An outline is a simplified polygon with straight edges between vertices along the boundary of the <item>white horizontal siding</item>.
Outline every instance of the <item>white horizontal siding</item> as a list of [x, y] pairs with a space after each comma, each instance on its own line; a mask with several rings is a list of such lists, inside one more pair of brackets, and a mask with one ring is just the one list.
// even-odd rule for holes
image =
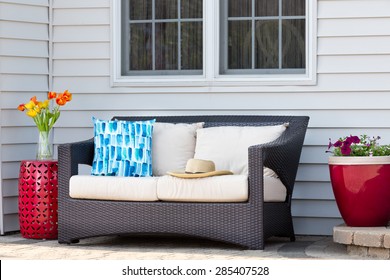
[[35, 0], [31, 0], [27, 6], [26, 1], [22, 1], [25, 2], [21, 4], [16, 1], [13, 3], [6, 3], [3, 1], [0, 5], [0, 19], [10, 21], [20, 22], [39, 23], [44, 23], [48, 24], [48, 4], [42, 6], [42, 3], [36, 2], [39, 4], [35, 6]]
[[105, 6], [104, 8], [74, 9], [76, 8], [66, 9], [62, 9], [58, 8], [54, 9], [53, 21], [53, 25], [57, 26], [58, 25], [85, 25], [83, 26], [90, 25], [106, 25], [110, 23], [110, 19], [109, 10]]
[[16, 178], [14, 179], [4, 179], [2, 182], [3, 193], [3, 197], [14, 197], [18, 196], [18, 188], [15, 188], [16, 185], [18, 185], [18, 179]]
[[2, 39], [0, 42], [0, 54], [3, 56], [29, 57], [48, 58], [48, 48], [47, 41], [36, 41], [28, 40], [6, 39]]
[[[53, 26], [53, 42], [57, 43], [58, 42], [109, 42], [110, 38], [110, 29], [108, 25], [96, 26], [92, 26], [86, 25], [88, 26]], [[75, 33], [75, 27], [78, 30]]]
[[318, 38], [318, 46], [317, 54], [319, 55], [318, 59], [325, 55], [365, 55], [386, 54], [390, 54], [390, 48], [387, 47], [390, 45], [390, 36], [370, 36], [369, 38], [363, 37], [326, 37]]
[[[110, 118], [115, 115], [266, 114], [307, 115], [311, 118], [301, 158], [293, 199], [293, 210], [295, 230], [297, 234], [332, 234], [332, 226], [342, 223], [330, 185], [326, 151], [329, 138], [335, 139], [350, 134], [382, 135], [382, 143], [390, 143], [390, 93], [390, 8], [390, 1], [368, 0], [318, 0], [317, 84], [312, 86], [287, 86], [241, 87], [234, 83], [224, 85], [207, 83], [176, 86], [165, 84], [152, 84], [148, 87], [110, 87], [110, 46], [111, 30], [110, 23], [111, 13], [109, 0], [53, 0], [53, 72], [53, 89], [57, 91], [68, 89], [73, 93], [73, 100], [64, 107], [54, 132], [54, 140], [56, 144], [86, 139], [92, 137], [92, 124], [91, 117]], [[37, 33], [24, 35], [20, 27], [16, 39], [4, 30], [8, 37], [0, 43], [0, 51], [8, 59], [24, 57], [29, 58], [37, 72], [27, 69], [29, 64], [23, 64], [17, 58], [17, 65], [9, 66], [9, 61], [5, 60], [6, 70], [3, 80], [7, 83], [7, 90], [3, 90], [1, 115], [3, 126], [2, 142], [7, 146], [2, 155], [2, 175], [8, 198], [16, 197], [12, 187], [18, 175], [18, 148], [22, 148], [23, 153], [31, 153], [36, 141], [24, 138], [35, 132], [34, 124], [22, 114], [13, 109], [19, 101], [13, 99], [16, 91], [23, 101], [30, 96], [31, 90], [16, 81], [25, 79], [39, 97], [45, 93], [45, 86], [37, 86], [47, 83], [44, 65], [48, 57], [48, 47], [45, 35], [46, 20], [24, 15], [17, 15], [17, 24], [32, 23], [31, 29], [37, 28]], [[43, 1], [36, 1], [36, 7], [41, 8]]]
[[27, 40], [25, 39], [36, 40], [48, 40], [48, 27], [46, 23], [36, 23], [24, 22], [4, 21], [0, 27], [0, 37], [7, 38], [20, 39]]
[[29, 5], [38, 6], [42, 6], [47, 8], [49, 4], [48, 5], [49, 0], [14, 0], [2, 0], [3, 3], [15, 4], [20, 5], [26, 5], [31, 6]]
[[386, 36], [390, 35], [390, 18], [362, 18], [344, 19], [340, 18], [334, 19], [318, 19], [318, 37], [336, 37], [367, 36]]
[[[329, 138], [335, 139], [345, 134], [354, 133], [382, 133], [383, 137], [390, 136], [388, 119], [390, 99], [389, 90], [390, 69], [387, 62], [390, 54], [390, 50], [386, 47], [390, 41], [388, 26], [390, 15], [379, 8], [365, 16], [359, 7], [348, 9], [354, 1], [319, 1], [318, 40], [318, 67], [317, 86], [292, 86], [276, 87], [270, 86], [241, 88], [234, 84], [210, 87], [210, 84], [171, 87], [163, 84], [154, 84], [149, 87], [111, 87], [109, 72], [109, 46], [110, 34], [109, 25], [102, 24], [106, 19], [102, 18], [96, 25], [90, 24], [94, 20], [88, 12], [84, 13], [90, 22], [79, 26], [72, 26], [72, 22], [66, 20], [73, 12], [76, 18], [80, 17], [80, 7], [60, 6], [66, 1], [57, 1], [59, 18], [54, 29], [54, 55], [53, 88], [60, 90], [68, 88], [75, 94], [72, 103], [64, 109], [54, 137], [56, 143], [68, 142], [90, 138], [92, 134], [92, 124], [91, 117], [110, 118], [115, 115], [245, 114], [278, 114], [309, 115], [311, 119], [301, 158], [293, 200], [292, 210], [297, 234], [332, 234], [332, 226], [342, 223], [329, 180], [326, 150]], [[102, 5], [90, 8], [91, 12], [98, 7], [103, 16]], [[82, 28], [79, 36], [70, 31]], [[97, 45], [92, 54], [89, 50], [91, 45]], [[369, 1], [362, 1], [366, 3], [360, 7], [367, 7]], [[76, 126], [71, 119], [78, 119]], [[338, 9], [334, 16], [330, 11]], [[104, 69], [93, 69], [99, 66]], [[383, 25], [373, 30], [379, 24]]]
[[88, 59], [110, 59], [110, 42], [102, 42], [104, 43], [99, 42], [85, 43], [75, 42], [73, 43], [55, 43], [53, 50], [53, 59], [79, 59], [83, 60]]
[[56, 59], [53, 64], [54, 65], [53, 70], [53, 76], [68, 76], [72, 77], [77, 76], [108, 76], [110, 73], [110, 64], [109, 60], [99, 60], [95, 59], [83, 60], [62, 60]]
[[[15, 109], [20, 103], [25, 103], [34, 95], [48, 94], [48, 78], [49, 50], [48, 46], [49, 34], [48, 0], [9, 0], [0, 2], [0, 90], [1, 136], [0, 140], [1, 150], [0, 156], [1, 160], [0, 201], [0, 233], [19, 230], [18, 215], [18, 181], [20, 161], [26, 159], [35, 157], [37, 133], [31, 118]], [[26, 122], [13, 126], [7, 116], [8, 112], [18, 113], [18, 117], [24, 118]]]
[[48, 75], [48, 58], [26, 57], [2, 57], [2, 63], [0, 66], [0, 72], [10, 74], [37, 74], [37, 73], [41, 74]]
[[319, 57], [318, 62], [318, 73], [338, 73], [342, 74], [347, 73], [390, 73], [390, 55], [354, 55], [344, 56], [336, 55], [334, 56], [327, 56]]
[[67, 1], [61, 0], [53, 0], [53, 8], [101, 8], [106, 8], [110, 6], [110, 0], [81, 0], [83, 1], [77, 0], [65, 0]]
[[365, 1], [338, 0], [334, 1], [318, 1], [318, 19], [328, 18], [332, 19], [339, 18], [366, 18], [387, 17], [389, 16], [388, 12], [390, 9], [390, 2], [386, 0], [371, 0]]

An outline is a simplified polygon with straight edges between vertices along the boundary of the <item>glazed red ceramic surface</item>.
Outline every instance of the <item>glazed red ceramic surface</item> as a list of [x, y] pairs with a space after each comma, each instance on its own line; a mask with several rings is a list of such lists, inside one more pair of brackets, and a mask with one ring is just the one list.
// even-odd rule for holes
[[26, 160], [21, 162], [19, 180], [19, 219], [21, 235], [25, 238], [40, 239], [56, 239], [58, 234], [58, 217], [57, 213], [58, 209], [57, 196], [58, 198], [57, 175], [58, 168], [57, 161], [28, 161]]
[[332, 186], [338, 207], [345, 222], [348, 226], [361, 227], [365, 227], [386, 226], [390, 219], [390, 157], [330, 157], [329, 164]]

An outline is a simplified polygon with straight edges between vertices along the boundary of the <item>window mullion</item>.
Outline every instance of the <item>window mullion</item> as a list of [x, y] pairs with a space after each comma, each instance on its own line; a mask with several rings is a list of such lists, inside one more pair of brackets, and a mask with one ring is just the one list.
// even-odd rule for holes
[[251, 46], [252, 50], [251, 55], [251, 69], [255, 69], [255, 0], [252, 0], [252, 21], [251, 19], [252, 25], [252, 31]]
[[279, 18], [278, 25], [279, 23], [278, 34], [278, 59], [279, 69], [282, 69], [282, 54], [283, 56], [282, 49], [283, 45], [282, 44], [282, 3], [283, 5], [282, 0], [279, 0]]
[[218, 30], [219, 25], [217, 22], [220, 17], [218, 13], [220, 5], [218, 1], [203, 0], [203, 64], [203, 71], [205, 76], [208, 81], [213, 81], [214, 77], [218, 75], [219, 63], [220, 59], [219, 54], [219, 44]]
[[155, 23], [156, 25], [156, 21], [155, 14], [156, 16], [155, 5], [155, 0], [152, 0], [152, 69], [155, 70], [156, 70], [156, 49], [155, 51], [156, 45], [156, 41], [155, 43], [156, 38], [156, 34], [155, 29], [156, 31]]
[[178, 59], [178, 70], [181, 70], [181, 1], [179, 0], [177, 0], [178, 14]]

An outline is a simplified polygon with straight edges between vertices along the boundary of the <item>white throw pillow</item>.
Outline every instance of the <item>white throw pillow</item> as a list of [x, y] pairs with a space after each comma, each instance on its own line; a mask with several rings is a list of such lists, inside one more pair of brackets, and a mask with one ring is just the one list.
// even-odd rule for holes
[[196, 140], [196, 133], [197, 129], [202, 128], [204, 123], [185, 124], [181, 123], [176, 124], [170, 123], [162, 123], [156, 122], [153, 129], [152, 152], [152, 164], [153, 176], [161, 176], [166, 175], [166, 172], [174, 170], [184, 170], [188, 160], [194, 157]]
[[253, 145], [262, 144], [275, 140], [282, 135], [288, 125], [289, 124], [281, 124], [283, 125], [267, 126], [240, 126], [233, 126], [213, 127], [201, 129], [197, 131], [197, 136], [195, 152], [195, 158], [200, 159], [210, 160], [214, 161], [217, 170], [229, 170], [236, 174], [248, 175], [248, 148]]

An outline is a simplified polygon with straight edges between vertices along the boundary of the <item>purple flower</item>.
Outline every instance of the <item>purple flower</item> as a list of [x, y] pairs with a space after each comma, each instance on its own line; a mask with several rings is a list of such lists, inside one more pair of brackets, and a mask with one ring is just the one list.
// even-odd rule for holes
[[343, 143], [343, 142], [339, 140], [337, 141], [332, 145], [337, 148], [337, 147], [341, 147]]
[[352, 136], [352, 135], [347, 138], [347, 139], [349, 142], [357, 144], [360, 143], [360, 140], [358, 136]]
[[351, 150], [350, 145], [343, 145], [340, 150], [341, 150], [342, 155], [343, 155], [347, 156], [351, 154]]

